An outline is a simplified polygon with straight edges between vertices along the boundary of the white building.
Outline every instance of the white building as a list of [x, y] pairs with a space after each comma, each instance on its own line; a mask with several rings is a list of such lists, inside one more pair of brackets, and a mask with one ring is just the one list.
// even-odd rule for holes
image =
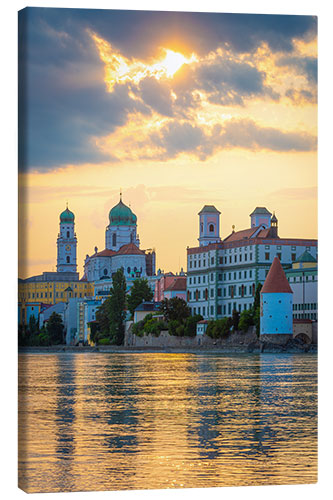
[[[257, 207], [251, 214], [250, 228], [238, 231], [234, 231], [222, 241], [218, 242], [221, 234], [211, 231], [216, 242], [205, 239], [210, 230], [209, 225], [213, 224], [218, 228], [220, 213], [213, 206], [205, 206], [199, 214], [199, 247], [187, 248], [187, 302], [193, 314], [200, 314], [206, 319], [214, 319], [231, 316], [233, 310], [242, 311], [251, 307], [253, 303], [256, 288], [259, 283], [263, 284], [275, 256], [279, 258], [284, 269], [289, 268], [306, 250], [316, 261], [317, 257], [317, 240], [311, 239], [287, 239], [278, 237], [278, 222], [276, 216], [263, 207]], [[202, 221], [202, 214], [207, 214], [207, 219]]]
[[137, 233], [137, 218], [130, 208], [125, 205], [120, 196], [120, 201], [116, 206], [112, 208], [109, 214], [109, 224], [106, 229], [105, 236], [106, 248], [99, 252], [96, 246], [95, 251], [91, 256], [87, 255], [84, 264], [84, 275], [88, 282], [111, 278], [118, 269], [123, 268], [126, 280], [131, 281], [136, 278], [152, 276], [155, 274], [155, 251], [151, 250], [148, 251], [139, 249], [140, 242]]
[[307, 251], [305, 251], [292, 265], [292, 267], [286, 270], [286, 275], [293, 293], [293, 319], [305, 319], [317, 321], [318, 317], [317, 311], [318, 307], [317, 289], [318, 285], [317, 281], [318, 277], [317, 263], [316, 258]]

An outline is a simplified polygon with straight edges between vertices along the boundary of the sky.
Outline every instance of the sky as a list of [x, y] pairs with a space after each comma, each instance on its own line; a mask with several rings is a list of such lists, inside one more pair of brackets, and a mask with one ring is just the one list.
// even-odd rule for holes
[[215, 205], [221, 212], [221, 237], [226, 238], [234, 224], [237, 230], [249, 227], [249, 215], [256, 206], [264, 206], [277, 214], [280, 237], [317, 238], [317, 18], [309, 16], [287, 16], [231, 14], [30, 8], [21, 12], [19, 22], [20, 105], [19, 122], [19, 229], [20, 233], [19, 276], [26, 277], [56, 268], [56, 243], [60, 213], [67, 205], [75, 213], [78, 242], [78, 269], [81, 275], [85, 255], [105, 248], [105, 229], [110, 209], [118, 203], [120, 188], [125, 202], [137, 216], [141, 248], [156, 249], [158, 269], [176, 272], [186, 265], [186, 246], [198, 246], [198, 213], [205, 204]]

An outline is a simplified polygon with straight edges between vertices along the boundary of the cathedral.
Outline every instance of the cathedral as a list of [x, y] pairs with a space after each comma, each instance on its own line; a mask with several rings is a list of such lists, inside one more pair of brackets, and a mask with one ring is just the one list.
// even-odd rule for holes
[[119, 268], [123, 268], [126, 280], [130, 281], [136, 278], [152, 276], [155, 274], [155, 251], [148, 251], [140, 249], [140, 241], [137, 232], [137, 218], [130, 208], [124, 204], [120, 194], [120, 200], [118, 204], [109, 211], [109, 222], [105, 232], [105, 249], [99, 252], [97, 247], [92, 255], [87, 255], [84, 264], [84, 280], [90, 282], [112, 277], [112, 276]]

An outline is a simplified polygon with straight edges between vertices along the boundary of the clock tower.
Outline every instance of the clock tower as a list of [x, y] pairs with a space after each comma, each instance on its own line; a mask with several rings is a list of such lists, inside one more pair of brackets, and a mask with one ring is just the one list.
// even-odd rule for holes
[[57, 240], [57, 272], [77, 272], [77, 240], [75, 232], [74, 222], [75, 218], [74, 213], [69, 210], [67, 205], [65, 210], [60, 215], [60, 229]]

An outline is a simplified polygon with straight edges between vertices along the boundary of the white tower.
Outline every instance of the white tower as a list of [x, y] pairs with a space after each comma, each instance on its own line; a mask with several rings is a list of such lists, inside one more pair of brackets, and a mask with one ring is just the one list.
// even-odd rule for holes
[[74, 214], [69, 210], [67, 205], [65, 211], [60, 214], [60, 229], [57, 240], [57, 272], [77, 272], [77, 241], [74, 222], [75, 218]]
[[217, 243], [221, 241], [220, 236], [220, 223], [219, 216], [220, 218], [220, 213], [214, 206], [210, 205], [205, 205], [199, 213], [199, 238], [198, 238], [200, 246], [205, 246], [211, 243]]

